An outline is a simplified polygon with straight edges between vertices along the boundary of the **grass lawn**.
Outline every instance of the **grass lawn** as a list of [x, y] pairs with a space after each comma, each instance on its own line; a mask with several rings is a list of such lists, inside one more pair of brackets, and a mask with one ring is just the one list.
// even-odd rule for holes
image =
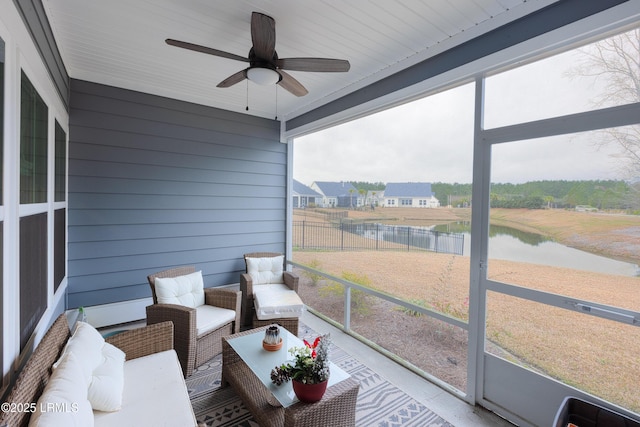
[[[640, 413], [640, 395], [637, 391], [637, 380], [640, 376], [640, 328], [560, 309], [490, 291], [487, 303], [487, 338], [513, 356], [513, 360]], [[389, 251], [335, 252], [314, 252], [294, 251], [293, 260], [304, 264], [319, 263], [318, 268], [340, 278], [345, 271], [367, 274], [372, 287], [398, 296], [409, 301], [421, 301], [427, 306], [439, 308], [459, 317], [467, 312], [470, 270], [468, 257], [420, 252]], [[492, 221], [527, 231], [537, 231], [565, 244], [571, 241], [579, 243], [581, 248], [637, 262], [640, 249], [633, 250], [640, 242], [640, 217], [566, 211], [534, 211], [501, 209], [492, 211]], [[640, 307], [640, 278], [608, 275], [541, 265], [493, 260], [489, 268], [490, 279], [548, 292], [638, 311]], [[469, 211], [465, 209], [431, 209], [387, 208], [369, 212], [349, 212], [349, 218], [371, 219], [388, 224], [425, 225], [468, 219]]]

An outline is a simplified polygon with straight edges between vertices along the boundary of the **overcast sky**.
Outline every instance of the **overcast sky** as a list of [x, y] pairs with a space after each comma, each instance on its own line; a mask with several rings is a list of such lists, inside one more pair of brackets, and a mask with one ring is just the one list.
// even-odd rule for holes
[[[315, 181], [422, 182], [470, 183], [472, 178], [473, 132], [473, 83], [323, 131], [296, 139], [294, 147], [294, 178], [307, 185]], [[588, 110], [591, 96], [602, 89], [602, 82], [583, 77], [570, 79], [565, 72], [576, 60], [576, 53], [567, 53], [489, 79], [486, 84], [485, 127], [489, 128]], [[596, 147], [594, 134], [565, 136], [493, 146], [492, 182], [507, 182], [518, 183], [537, 180], [621, 179], [612, 147]]]

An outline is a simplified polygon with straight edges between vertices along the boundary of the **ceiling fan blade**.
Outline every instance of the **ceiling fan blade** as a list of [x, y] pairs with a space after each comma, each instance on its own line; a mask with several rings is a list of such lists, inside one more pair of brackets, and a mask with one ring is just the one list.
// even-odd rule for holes
[[350, 63], [346, 60], [321, 58], [285, 58], [276, 60], [276, 65], [278, 68], [295, 71], [320, 72], [347, 72], [350, 68]]
[[275, 26], [275, 20], [269, 16], [256, 12], [252, 12], [251, 25], [251, 34], [254, 52], [257, 57], [263, 60], [270, 61], [273, 59], [276, 41]]
[[244, 62], [249, 62], [248, 58], [215, 49], [191, 43], [172, 39], [166, 39], [166, 43], [170, 45], [199, 52]]
[[217, 87], [222, 88], [226, 88], [234, 85], [246, 79], [247, 77], [247, 70], [245, 69], [231, 75], [217, 85]]
[[277, 71], [281, 74], [282, 78], [277, 84], [281, 86], [286, 90], [296, 96], [300, 97], [308, 94], [307, 89], [293, 77], [287, 73], [281, 70]]

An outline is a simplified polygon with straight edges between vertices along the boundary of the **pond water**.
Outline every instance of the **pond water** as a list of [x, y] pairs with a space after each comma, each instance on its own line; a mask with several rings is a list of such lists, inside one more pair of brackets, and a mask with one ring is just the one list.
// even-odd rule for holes
[[[570, 268], [589, 271], [627, 276], [640, 276], [640, 268], [635, 264], [616, 260], [568, 247], [548, 239], [541, 235], [523, 232], [512, 228], [492, 225], [490, 229], [489, 246], [489, 258]], [[470, 255], [470, 224], [449, 224], [436, 226], [434, 230], [461, 233], [465, 235], [464, 256]]]

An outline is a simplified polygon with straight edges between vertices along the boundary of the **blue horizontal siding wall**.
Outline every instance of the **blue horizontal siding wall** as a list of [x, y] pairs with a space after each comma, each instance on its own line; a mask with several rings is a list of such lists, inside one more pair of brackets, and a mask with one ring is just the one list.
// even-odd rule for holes
[[254, 251], [271, 251], [284, 252], [285, 240], [287, 146], [279, 142], [279, 122], [72, 79], [69, 142], [68, 308], [103, 304], [147, 297], [151, 296], [146, 277], [150, 273], [180, 265], [193, 264], [203, 272], [206, 287], [238, 282], [240, 272], [244, 270], [243, 253]]

